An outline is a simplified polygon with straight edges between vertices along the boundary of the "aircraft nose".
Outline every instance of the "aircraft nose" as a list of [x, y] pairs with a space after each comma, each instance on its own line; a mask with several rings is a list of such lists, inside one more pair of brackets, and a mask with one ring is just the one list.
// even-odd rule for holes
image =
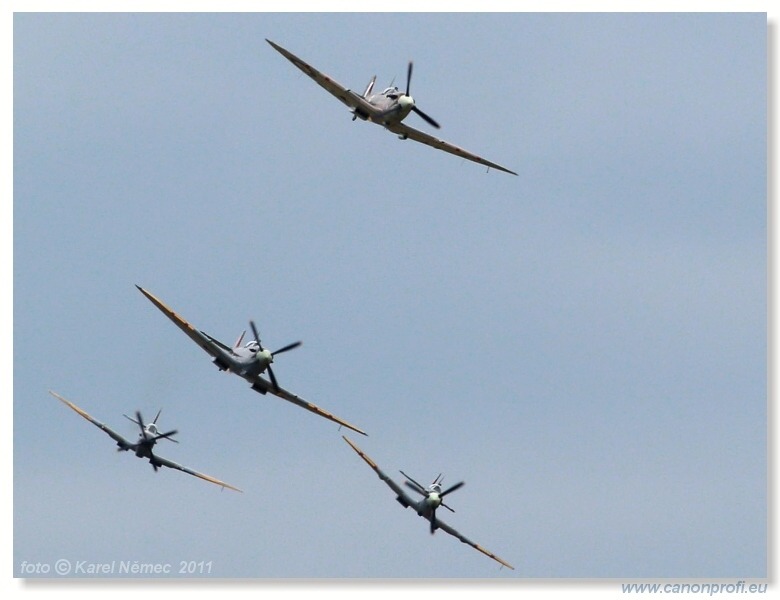
[[406, 95], [402, 95], [398, 101], [399, 105], [403, 108], [411, 108], [415, 103], [413, 97]]

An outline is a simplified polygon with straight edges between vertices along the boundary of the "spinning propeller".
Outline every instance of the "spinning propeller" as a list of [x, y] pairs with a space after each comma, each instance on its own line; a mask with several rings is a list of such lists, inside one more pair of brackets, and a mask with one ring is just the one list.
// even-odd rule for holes
[[400, 109], [410, 108], [411, 111], [417, 114], [432, 126], [438, 129], [440, 126], [435, 120], [419, 109], [416, 105], [414, 99], [410, 94], [410, 85], [413, 66], [412, 60], [408, 64], [406, 93], [399, 96], [397, 100], [398, 104], [384, 113], [387, 114], [394, 112]]
[[454, 510], [443, 502], [443, 497], [466, 484], [462, 481], [441, 492], [436, 492], [434, 488], [441, 489], [442, 474], [440, 473], [433, 482], [427, 489], [410, 477], [401, 470], [401, 474], [408, 480], [404, 482], [407, 487], [412, 490], [428, 499], [432, 498], [431, 507], [432, 511], [430, 522], [430, 531], [432, 535], [435, 531], [436, 527], [436, 522], [435, 513], [437, 506], [442, 506], [453, 512]]
[[261, 343], [259, 335], [254, 322], [250, 320], [250, 324], [255, 340], [258, 345], [256, 356], [260, 355], [264, 356], [268, 363], [266, 367], [273, 386], [276, 391], [278, 391], [279, 387], [271, 365], [275, 356], [293, 349], [296, 348], [302, 344], [302, 342], [298, 341], [288, 345], [273, 352], [264, 349]]
[[410, 94], [410, 84], [413, 66], [412, 60], [408, 64], [406, 94], [399, 99], [399, 103], [403, 106], [411, 104], [411, 110], [417, 114], [433, 127], [439, 129], [440, 125], [433, 119], [418, 108], [417, 108], [413, 99]]

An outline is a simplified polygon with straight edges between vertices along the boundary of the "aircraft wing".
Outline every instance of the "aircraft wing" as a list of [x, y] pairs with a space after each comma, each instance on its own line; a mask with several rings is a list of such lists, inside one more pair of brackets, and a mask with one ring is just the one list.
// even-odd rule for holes
[[455, 537], [465, 544], [467, 544], [503, 565], [513, 570], [514, 570], [514, 567], [491, 552], [465, 537], [456, 530], [439, 519], [437, 517], [436, 522], [436, 527]]
[[517, 173], [454, 145], [428, 134], [399, 122], [386, 126], [387, 129], [399, 135], [466, 159], [510, 174], [517, 175]]
[[53, 391], [49, 390], [49, 393], [62, 402], [81, 416], [102, 430], [115, 440], [120, 448], [124, 450], [131, 448], [133, 444], [104, 424], [98, 421], [76, 405], [65, 399]]
[[376, 473], [380, 479], [386, 483], [397, 495], [400, 502], [406, 507], [415, 505], [416, 501], [409, 496], [400, 486], [386, 475], [371, 458], [366, 455], [362, 450], [346, 437], [342, 436], [343, 438], [356, 452]]
[[222, 349], [225, 353], [229, 354], [233, 354], [233, 349], [218, 340], [204, 331], [201, 330], [197, 332], [206, 338], [208, 342], [210, 342], [214, 345]]
[[364, 431], [317, 406], [280, 387], [276, 389], [272, 383], [261, 377], [259, 376], [252, 379], [248, 379], [252, 385], [252, 389], [262, 394], [271, 393], [282, 399], [297, 405], [316, 414], [339, 424], [363, 435], [367, 435]]
[[242, 493], [242, 490], [208, 475], [203, 474], [190, 469], [172, 461], [163, 458], [156, 455], [154, 457], [151, 461], [153, 465], [169, 467], [183, 472], [220, 486], [223, 488], [228, 488]]
[[323, 73], [315, 69], [304, 61], [285, 49], [271, 41], [266, 39], [269, 44], [308, 76], [351, 109], [357, 109], [367, 116], [372, 117], [382, 113], [379, 109], [375, 107], [368, 102], [361, 96], [354, 92], [346, 88]]
[[216, 357], [231, 353], [231, 349], [222, 343], [207, 334], [196, 329], [184, 319], [165, 304], [149, 292], [140, 286], [136, 285], [140, 292], [146, 296], [151, 302], [198, 345], [211, 356]]

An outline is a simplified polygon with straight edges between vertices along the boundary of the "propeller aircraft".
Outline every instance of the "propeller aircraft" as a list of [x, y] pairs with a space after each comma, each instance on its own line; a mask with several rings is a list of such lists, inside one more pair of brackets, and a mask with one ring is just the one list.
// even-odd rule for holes
[[513, 175], [517, 173], [433, 136], [408, 126], [402, 122], [412, 111], [434, 128], [439, 129], [440, 125], [432, 118], [417, 107], [414, 99], [410, 94], [410, 86], [413, 64], [410, 60], [408, 65], [406, 88], [404, 92], [392, 85], [380, 93], [372, 94], [376, 79], [374, 75], [361, 95], [344, 87], [327, 75], [317, 70], [287, 50], [271, 41], [266, 39], [271, 46], [322, 87], [351, 109], [353, 118], [380, 124], [403, 140], [410, 139], [466, 159]]
[[102, 430], [117, 442], [118, 451], [132, 451], [138, 458], [147, 458], [156, 472], [162, 466], [172, 468], [194, 476], [222, 487], [241, 492], [242, 490], [208, 475], [203, 474], [161, 457], [153, 453], [153, 449], [158, 440], [165, 439], [177, 443], [179, 442], [171, 437], [179, 432], [175, 430], [161, 433], [157, 425], [161, 410], [157, 414], [154, 420], [150, 423], [145, 423], [140, 411], [136, 411], [135, 419], [122, 415], [140, 427], [139, 439], [135, 442], [129, 441], [102, 423], [98, 421], [76, 405], [51, 390], [49, 393], [84, 418]]
[[[271, 365], [274, 361], [275, 356], [298, 347], [302, 342], [298, 341], [283, 347], [273, 352], [263, 347], [254, 322], [250, 320], [250, 326], [255, 339], [241, 346], [245, 334], [245, 330], [232, 347], [225, 344], [206, 333], [198, 330], [149, 292], [139, 286], [135, 287], [178, 327], [205, 351], [213, 357], [213, 362], [220, 370], [235, 373], [249, 382], [253, 390], [264, 395], [270, 392], [278, 397], [301, 407], [363, 435], [367, 435], [364, 431], [317, 406], [280, 387]], [[260, 376], [264, 372], [268, 373], [269, 381]]]
[[514, 570], [513, 566], [486, 549], [467, 538], [441, 520], [436, 515], [436, 511], [439, 507], [443, 507], [455, 513], [451, 507], [444, 503], [444, 497], [462, 487], [465, 483], [459, 482], [442, 491], [442, 474], [438, 475], [430, 485], [426, 488], [401, 471], [406, 479], [404, 485], [424, 498], [417, 500], [413, 498], [400, 486], [386, 475], [371, 458], [366, 455], [359, 447], [346, 437], [341, 436], [355, 451], [397, 495], [396, 500], [405, 508], [412, 507], [417, 514], [430, 522], [430, 533], [434, 534], [438, 528], [444, 531], [496, 561], [502, 565]]

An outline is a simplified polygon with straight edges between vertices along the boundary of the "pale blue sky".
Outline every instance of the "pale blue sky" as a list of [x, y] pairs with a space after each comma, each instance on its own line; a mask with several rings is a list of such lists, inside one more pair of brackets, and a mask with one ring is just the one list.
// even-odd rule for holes
[[[767, 576], [766, 268], [766, 17], [761, 14], [512, 15], [16, 14], [14, 21], [14, 575], [22, 561], [212, 561], [217, 577], [746, 578]], [[302, 338], [305, 346], [279, 358], [274, 370], [282, 385], [370, 432], [357, 443], [399, 482], [399, 468], [425, 483], [443, 471], [446, 483], [468, 483], [452, 496], [446, 522], [516, 566], [508, 571], [442, 532], [430, 537], [425, 522], [395, 503], [392, 493], [343, 441], [335, 425], [218, 372], [203, 353], [135, 290], [136, 282], [153, 292], [198, 327], [230, 343], [253, 317], [271, 348]], [[420, 107], [443, 125], [439, 136], [520, 173], [508, 176], [407, 141], [360, 121], [264, 42], [272, 39], [350, 88], [403, 81], [408, 59], [416, 61], [412, 92]], [[52, 388], [129, 437], [135, 433], [121, 413], [162, 411], [161, 425], [181, 431], [159, 454], [236, 484], [245, 494], [229, 493], [177, 472], [154, 473], [147, 463], [115, 451], [109, 438], [48, 396]], [[408, 123], [429, 131], [413, 114]]]

